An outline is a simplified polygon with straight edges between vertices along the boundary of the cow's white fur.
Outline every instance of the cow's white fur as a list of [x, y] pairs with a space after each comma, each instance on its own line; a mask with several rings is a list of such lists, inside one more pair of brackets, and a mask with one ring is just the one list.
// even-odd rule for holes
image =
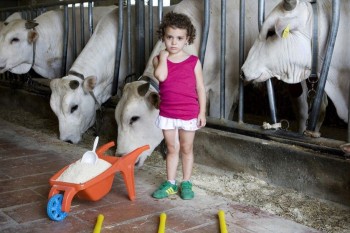
[[[26, 20], [22, 19], [11, 20], [8, 25], [1, 30], [0, 35], [0, 72], [11, 71], [9, 72], [20, 74], [26, 73], [32, 68], [41, 76], [49, 79], [61, 77], [61, 73], [63, 50], [63, 10], [55, 10], [46, 12], [35, 18], [35, 22], [39, 24], [34, 30], [25, 28]], [[95, 7], [93, 11], [93, 23], [95, 27], [101, 17], [109, 12], [117, 6], [109, 6], [107, 7]], [[73, 62], [72, 37], [71, 31], [69, 37], [67, 60], [67, 68], [70, 68]], [[76, 12], [77, 40], [77, 52], [79, 53], [81, 49], [80, 40], [80, 10]], [[33, 55], [33, 45], [34, 41], [36, 45], [35, 52], [35, 63], [32, 67]], [[89, 39], [89, 31], [87, 26], [84, 26], [85, 38]], [[70, 30], [72, 29], [71, 11], [69, 11]], [[84, 18], [87, 23], [87, 12], [85, 9]], [[15, 37], [19, 41], [10, 43]]]
[[[287, 83], [297, 83], [302, 81], [309, 77], [311, 68], [311, 45], [313, 14], [311, 5], [308, 1], [300, 0], [293, 11], [287, 12], [279, 5], [272, 11], [266, 19], [261, 32], [250, 51], [248, 56], [242, 68], [246, 79], [250, 81], [260, 82], [272, 77], [275, 77]], [[325, 92], [330, 98], [334, 104], [339, 117], [348, 123], [348, 108], [350, 81], [350, 51], [347, 45], [350, 39], [349, 35], [348, 25], [350, 6], [350, 1], [340, 1], [340, 21], [338, 33], [331, 63], [325, 88]], [[319, 37], [318, 76], [320, 73], [326, 48], [328, 32], [330, 28], [332, 0], [317, 0], [318, 7], [319, 29]], [[287, 38], [281, 38], [280, 33], [289, 23], [291, 32]], [[278, 36], [271, 37], [266, 40], [266, 32], [272, 29], [276, 29]], [[324, 115], [326, 103], [323, 103], [320, 116]], [[301, 103], [306, 107], [306, 98], [301, 98]], [[324, 117], [320, 118], [316, 131], [320, 126]], [[304, 111], [302, 114], [307, 115], [307, 108], [303, 107]], [[305, 122], [303, 124], [305, 129]]]

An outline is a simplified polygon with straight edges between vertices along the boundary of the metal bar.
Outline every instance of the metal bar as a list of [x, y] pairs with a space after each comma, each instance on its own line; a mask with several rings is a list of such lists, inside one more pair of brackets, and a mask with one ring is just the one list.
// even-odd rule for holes
[[163, 0], [158, 0], [158, 27], [163, 17], [163, 7], [162, 9], [163, 5]]
[[144, 11], [145, 7], [144, 4], [144, 0], [139, 0], [138, 2], [137, 0], [135, 4], [136, 8], [136, 26], [137, 46], [136, 69], [136, 78], [140, 77], [143, 72], [145, 68], [145, 22]]
[[203, 68], [204, 66], [204, 62], [206, 50], [208, 37], [209, 32], [210, 20], [210, 2], [209, 0], [205, 0], [204, 5], [204, 21], [202, 37], [199, 56], [202, 66]]
[[85, 41], [85, 36], [84, 29], [85, 23], [84, 14], [85, 16], [84, 11], [84, 6], [81, 2], [80, 7], [80, 17], [81, 33], [80, 31], [81, 35], [81, 48], [79, 49], [83, 50], [82, 49], [85, 45], [86, 44]]
[[226, 51], [226, 0], [221, 0], [221, 49], [220, 54], [221, 52], [220, 63], [220, 117], [221, 119], [225, 118], [225, 67], [226, 63], [225, 59]]
[[72, 56], [74, 61], [77, 56], [77, 48], [76, 31], [76, 19], [75, 4], [73, 4], [71, 9], [72, 11], [72, 33], [73, 39], [72, 48], [73, 52]]
[[129, 0], [127, 0], [127, 42], [128, 66], [127, 74], [131, 74], [132, 66], [132, 64], [133, 60], [131, 54], [132, 54], [131, 41], [131, 1]]
[[[241, 68], [243, 64], [245, 58], [244, 57], [244, 52], [245, 42], [244, 44], [245, 36], [245, 0], [240, 0], [240, 12], [239, 31], [239, 67]], [[241, 78], [239, 81], [239, 92], [238, 121], [239, 123], [243, 123], [244, 119], [243, 120], [244, 104], [244, 86], [243, 81]]]
[[275, 100], [275, 96], [273, 87], [271, 79], [268, 79], [266, 82], [267, 89], [268, 95], [269, 104], [270, 108], [270, 114], [272, 123], [277, 123], [276, 108]]
[[154, 25], [153, 18], [153, 0], [149, 0], [148, 2], [149, 2], [148, 6], [149, 10], [149, 43], [148, 54], [150, 55], [152, 53], [153, 47], [153, 32], [154, 34], [153, 29], [154, 29], [153, 26]]
[[319, 84], [317, 88], [316, 96], [312, 105], [309, 121], [307, 128], [310, 131], [315, 131], [317, 122], [319, 117], [321, 103], [323, 98], [325, 84], [326, 84], [328, 73], [333, 52], [336, 38], [339, 26], [340, 12], [339, 0], [332, 0], [332, 22], [328, 37], [327, 47], [323, 64], [319, 80]]
[[116, 95], [118, 91], [119, 77], [119, 72], [121, 53], [122, 48], [123, 32], [123, 0], [119, 0], [118, 9], [118, 32], [117, 39], [116, 44], [117, 42], [116, 49], [115, 65], [114, 72], [114, 78], [112, 88], [112, 96]]
[[62, 64], [61, 69], [61, 75], [62, 77], [65, 76], [66, 72], [67, 54], [68, 48], [68, 37], [69, 27], [68, 10], [68, 5], [64, 5], [64, 25], [63, 42]]
[[93, 15], [92, 10], [93, 12], [92, 6], [92, 2], [89, 2], [88, 5], [88, 14], [89, 30], [90, 34], [88, 35], [91, 37], [93, 33]]
[[[271, 79], [266, 80], [266, 84], [268, 95], [270, 110], [270, 114], [272, 123], [277, 123], [276, 110], [275, 102], [275, 98], [274, 91]], [[258, 26], [260, 32], [263, 23], [265, 19], [265, 0], [259, 0], [258, 5]]]
[[36, 4], [32, 4], [24, 6], [14, 7], [0, 8], [0, 12], [5, 11], [11, 11], [15, 12], [16, 11], [31, 10], [34, 8], [48, 7], [64, 5], [72, 4], [81, 3], [87, 2], [87, 0], [74, 0], [76, 1], [70, 0], [58, 2], [53, 2]]

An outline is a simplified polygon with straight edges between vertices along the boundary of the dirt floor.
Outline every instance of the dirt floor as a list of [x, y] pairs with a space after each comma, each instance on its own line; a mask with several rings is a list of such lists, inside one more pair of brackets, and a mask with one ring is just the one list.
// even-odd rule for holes
[[[325, 232], [340, 233], [350, 232], [350, 207], [343, 206], [338, 204], [310, 197], [292, 190], [273, 186], [261, 180], [255, 178], [249, 175], [207, 166], [195, 164], [192, 178], [195, 186], [195, 192], [205, 191], [211, 195], [216, 196], [224, 197], [243, 204], [250, 205], [302, 224]], [[0, 118], [13, 123], [32, 129], [37, 130], [39, 134], [44, 134], [48, 137], [57, 138], [58, 132], [58, 122], [54, 119], [46, 119], [40, 118], [30, 113], [18, 110], [0, 109]], [[157, 177], [166, 177], [165, 172], [165, 163], [159, 152], [155, 152], [146, 162], [142, 169], [150, 169]], [[93, 130], [89, 130], [84, 136], [83, 141], [77, 146], [91, 150], [94, 137]], [[100, 138], [100, 144], [106, 143], [111, 138]], [[235, 213], [226, 213], [230, 215]], [[178, 174], [180, 175], [181, 167]]]

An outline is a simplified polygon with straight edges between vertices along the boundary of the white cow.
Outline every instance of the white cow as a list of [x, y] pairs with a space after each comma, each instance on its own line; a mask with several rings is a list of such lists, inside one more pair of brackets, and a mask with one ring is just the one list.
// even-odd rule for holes
[[[51, 81], [50, 85], [52, 92], [50, 100], [50, 104], [59, 121], [59, 127], [60, 139], [64, 141], [69, 141], [73, 143], [79, 143], [84, 132], [94, 124], [96, 116], [96, 111], [101, 104], [111, 97], [114, 74], [114, 69], [116, 50], [116, 44], [118, 32], [118, 9], [115, 9], [101, 19], [89, 41], [75, 61], [71, 68], [76, 74], [69, 74], [61, 79], [56, 79]], [[119, 70], [119, 87], [124, 83], [124, 79], [127, 75], [128, 57], [130, 56], [130, 60], [135, 58], [135, 50], [129, 55], [126, 49], [126, 35], [123, 39], [121, 59]], [[155, 6], [154, 13], [154, 23], [156, 24], [157, 11]], [[90, 93], [93, 93], [98, 103], [97, 104]], [[124, 24], [124, 32], [126, 32], [127, 24]], [[169, 7], [163, 10], [166, 11], [173, 9]], [[125, 20], [126, 23], [126, 11], [124, 11]], [[135, 14], [134, 9], [131, 14]]]
[[[35, 18], [35, 23], [29, 23], [23, 19], [12, 20], [0, 31], [0, 73], [8, 71], [18, 74], [26, 73], [32, 68], [41, 76], [49, 79], [61, 77], [63, 50], [64, 15], [63, 10], [51, 10]], [[94, 28], [102, 16], [113, 10], [117, 6], [109, 6], [105, 7], [95, 7], [93, 11], [93, 24]], [[69, 68], [73, 62], [72, 35], [70, 31], [68, 41], [67, 68]], [[80, 53], [80, 9], [76, 13], [77, 41], [77, 52]], [[89, 39], [89, 33], [88, 26], [84, 25], [85, 39]], [[69, 10], [69, 27], [71, 32], [72, 27], [71, 10]], [[88, 22], [87, 13], [85, 9], [84, 17], [86, 22]]]
[[[156, 107], [158, 101], [155, 94], [155, 89], [150, 89], [148, 93], [139, 94], [139, 89], [144, 90], [145, 81], [138, 81], [126, 85], [123, 91], [123, 95], [116, 108], [115, 117], [118, 125], [117, 154], [121, 155], [129, 152], [141, 145], [149, 144], [151, 149], [141, 155], [136, 166], [142, 166], [147, 157], [151, 154], [154, 148], [159, 145], [163, 137], [161, 130], [156, 127], [154, 122], [159, 111]], [[204, 80], [209, 104], [209, 115], [213, 117], [220, 117], [220, 110], [219, 106], [220, 100], [220, 75], [219, 71], [220, 65], [220, 6], [221, 0], [210, 1], [210, 13], [211, 15], [207, 47], [203, 69]], [[226, 85], [225, 96], [226, 100], [225, 105], [225, 118], [231, 118], [233, 113], [231, 107], [237, 103], [239, 78], [239, 68], [238, 59], [239, 47], [238, 43], [239, 39], [239, 1], [227, 1], [227, 32], [225, 81]], [[174, 11], [186, 14], [190, 17], [197, 31], [197, 37], [193, 45], [187, 46], [187, 52], [198, 55], [199, 51], [202, 31], [204, 10], [203, 1], [189, 0], [184, 0], [175, 6]], [[258, 34], [258, 7], [255, 0], [250, 1], [246, 1], [246, 39], [245, 43], [247, 52]], [[152, 58], [160, 52], [164, 47], [161, 42], [158, 42], [151, 55], [145, 71], [144, 75], [153, 78], [153, 71]], [[267, 1], [266, 10], [272, 9], [279, 1]]]
[[[309, 77], [311, 70], [313, 16], [312, 5], [307, 1], [303, 0], [282, 2], [270, 13], [263, 25], [262, 30], [251, 49], [242, 68], [246, 81], [261, 82], [270, 78], [275, 77], [287, 83], [297, 83], [301, 82]], [[350, 50], [346, 48], [350, 38], [348, 23], [350, 7], [350, 1], [340, 1], [340, 21], [338, 33], [331, 63], [325, 88], [325, 92], [330, 98], [334, 104], [339, 117], [346, 122], [348, 122], [348, 106], [350, 83]], [[327, 38], [331, 22], [332, 0], [317, 0], [319, 30], [318, 35], [318, 46], [319, 51], [318, 60], [318, 75], [319, 77], [326, 50]], [[307, 116], [306, 98], [302, 99], [304, 106], [301, 113], [304, 117], [304, 127]], [[324, 102], [321, 112], [321, 118], [316, 129], [318, 130], [322, 122], [325, 111], [326, 102]], [[289, 9], [287, 3], [291, 4]]]

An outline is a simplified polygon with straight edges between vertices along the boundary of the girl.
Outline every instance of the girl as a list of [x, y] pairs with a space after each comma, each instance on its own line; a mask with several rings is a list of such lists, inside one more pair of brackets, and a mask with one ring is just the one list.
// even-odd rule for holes
[[183, 179], [180, 186], [180, 195], [182, 199], [188, 200], [193, 198], [192, 184], [190, 180], [194, 161], [193, 148], [193, 144], [196, 130], [206, 125], [206, 115], [205, 111], [206, 101], [205, 90], [202, 71], [202, 67], [198, 57], [187, 53], [182, 49], [187, 45], [193, 43], [196, 31], [190, 20], [186, 15], [172, 12], [165, 15], [159, 27], [158, 33], [160, 38], [165, 44], [166, 49], [162, 51], [153, 59], [154, 73], [159, 82], [160, 94], [160, 111], [159, 116], [156, 121], [156, 125], [163, 130], [163, 134], [167, 145], [167, 155], [166, 160], [167, 180], [151, 195], [155, 198], [159, 199], [167, 197], [178, 192], [178, 187], [176, 181], [176, 173], [179, 160], [179, 155], [181, 151]]

